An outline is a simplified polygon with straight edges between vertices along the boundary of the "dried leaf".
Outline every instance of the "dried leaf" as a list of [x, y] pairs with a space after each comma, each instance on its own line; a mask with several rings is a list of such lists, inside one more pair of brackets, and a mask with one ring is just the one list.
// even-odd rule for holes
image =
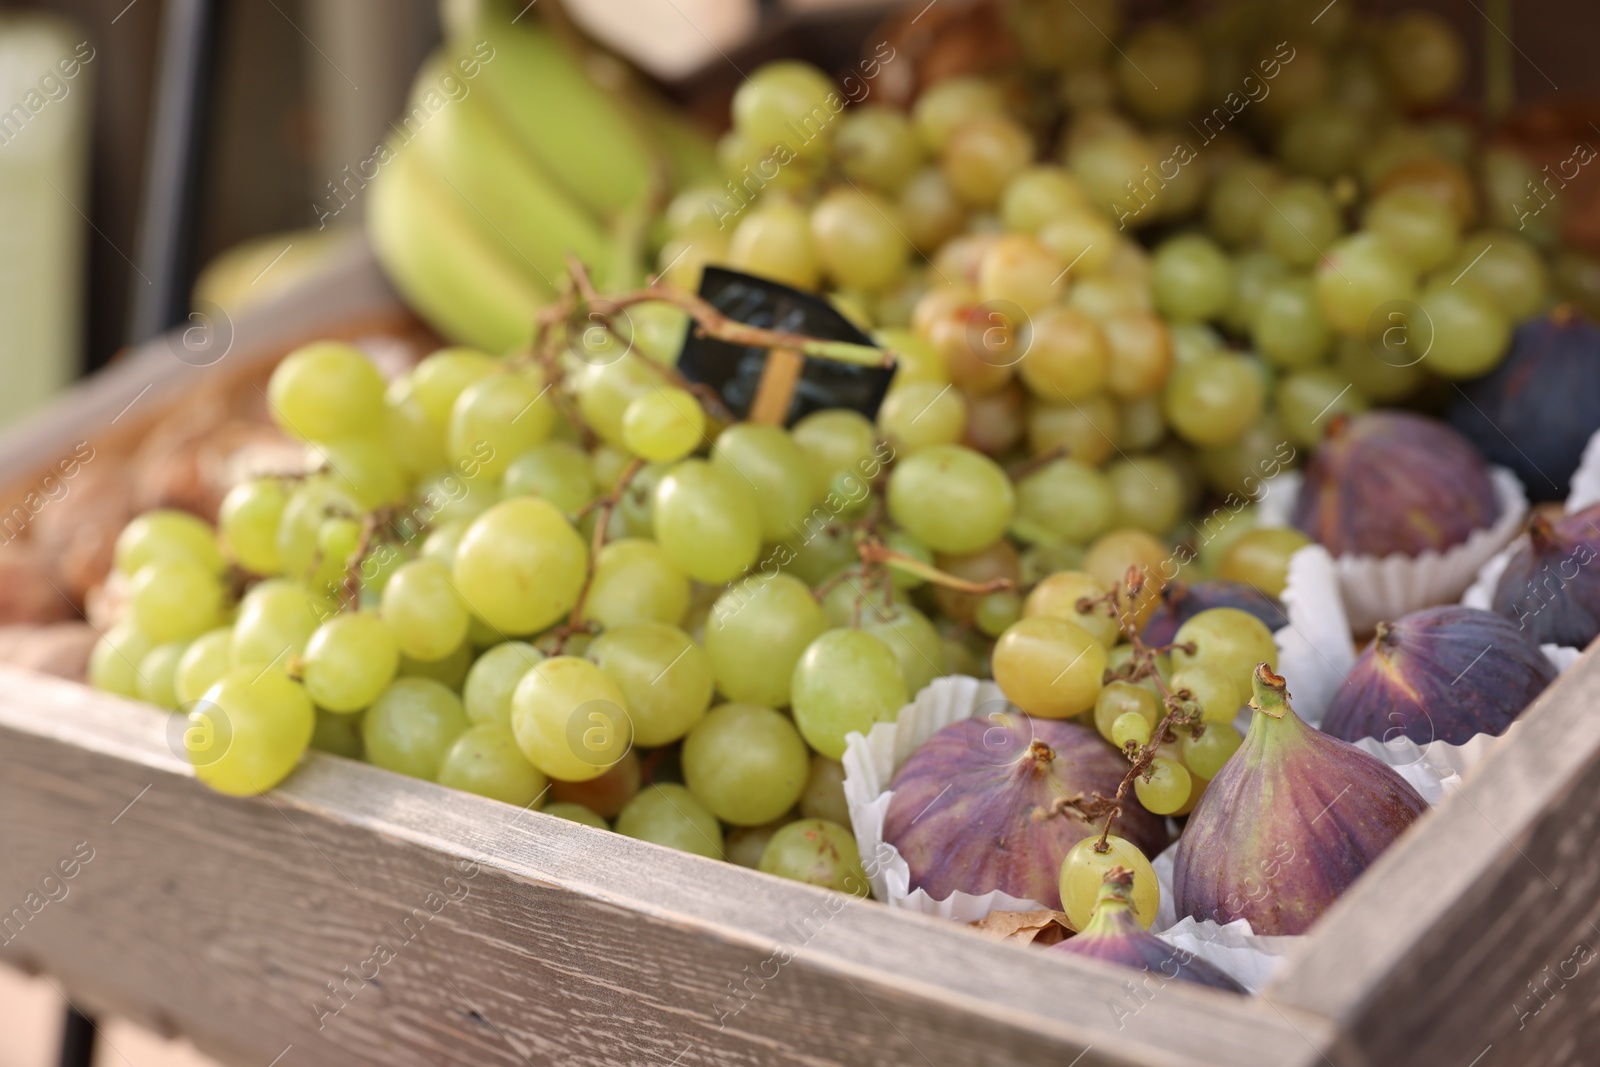
[[1020, 944], [1052, 945], [1061, 941], [1075, 931], [1068, 917], [1064, 912], [1044, 910], [1023, 911], [993, 911], [980, 920], [969, 924], [972, 929], [985, 936], [996, 940]]

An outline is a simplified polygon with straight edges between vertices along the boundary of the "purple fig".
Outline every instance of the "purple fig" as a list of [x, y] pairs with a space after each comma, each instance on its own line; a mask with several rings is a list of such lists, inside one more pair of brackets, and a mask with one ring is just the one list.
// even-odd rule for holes
[[[942, 901], [955, 891], [978, 895], [997, 890], [1059, 910], [1058, 879], [1062, 859], [1075, 843], [1102, 830], [1062, 801], [1114, 795], [1128, 768], [1127, 759], [1090, 728], [1074, 722], [1032, 718], [1017, 712], [1001, 712], [951, 723], [917, 749], [895, 775], [883, 838], [898, 849], [910, 868], [910, 885]], [[1169, 840], [1164, 820], [1128, 801], [1112, 830], [1149, 855], [1156, 855]]]
[[1600, 428], [1600, 327], [1568, 305], [1518, 326], [1507, 359], [1488, 375], [1459, 387], [1449, 413], [1451, 423], [1480, 448], [1488, 460], [1511, 468], [1523, 481], [1532, 500], [1564, 500], [1589, 438]]
[[1246, 918], [1257, 935], [1302, 934], [1390, 843], [1427, 808], [1421, 796], [1393, 770], [1373, 756], [1304, 724], [1290, 707], [1285, 681], [1263, 663], [1254, 672], [1253, 720], [1242, 746], [1217, 774], [1191, 814], [1176, 851], [1173, 884], [1177, 914], [1224, 923]]
[[1537, 642], [1584, 648], [1600, 633], [1600, 573], [1590, 566], [1600, 551], [1600, 503], [1577, 512], [1552, 519], [1536, 514], [1529, 524], [1527, 541], [1513, 554], [1494, 592], [1492, 610], [1514, 621]]
[[1279, 601], [1256, 588], [1245, 583], [1222, 579], [1211, 579], [1192, 584], [1174, 583], [1162, 589], [1162, 601], [1146, 623], [1140, 636], [1146, 645], [1156, 646], [1170, 644], [1181, 626], [1196, 614], [1214, 607], [1234, 607], [1252, 614], [1274, 632], [1287, 623], [1287, 614]]
[[1330, 705], [1322, 724], [1322, 731], [1349, 742], [1364, 737], [1389, 738], [1402, 735], [1421, 745], [1436, 740], [1459, 745], [1480, 733], [1499, 735], [1557, 675], [1532, 635], [1500, 615], [1470, 607], [1444, 606], [1413, 612], [1392, 623], [1379, 622], [1373, 644], [1364, 651]]
[[1241, 993], [1246, 992], [1239, 983], [1217, 967], [1185, 950], [1169, 944], [1143, 928], [1136, 917], [1132, 900], [1133, 873], [1122, 867], [1112, 867], [1105, 876], [1089, 923], [1075, 936], [1050, 947], [1047, 951], [1073, 954], [1120, 964], [1157, 973], [1163, 978], [1181, 980]]
[[1336, 555], [1415, 556], [1430, 550], [1442, 551], [1465, 541], [1474, 531], [1493, 525], [1501, 510], [1487, 466], [1470, 442], [1441, 421], [1400, 411], [1375, 411], [1351, 417], [1335, 416], [1308, 464], [1303, 485], [1294, 504], [1292, 524]]

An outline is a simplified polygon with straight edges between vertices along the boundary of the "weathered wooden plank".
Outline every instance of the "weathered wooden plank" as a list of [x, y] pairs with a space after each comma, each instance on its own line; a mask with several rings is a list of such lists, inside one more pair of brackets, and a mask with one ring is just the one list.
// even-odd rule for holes
[[0, 959], [52, 973], [69, 993], [178, 1033], [223, 1058], [264, 1065], [292, 1044], [295, 1064], [697, 1063], [762, 1064], [1316, 1064], [1333, 1034], [1311, 1014], [1191, 987], [1163, 986], [1119, 1030], [1107, 1001], [1138, 1007], [1123, 986], [1131, 973], [991, 942], [953, 926], [597, 831], [317, 753], [270, 797], [242, 800], [210, 794], [168, 747], [166, 715], [53, 679], [0, 667], [0, 908], [22, 900], [81, 841], [94, 850], [59, 901], [48, 903], [0, 952]]
[[1346, 1035], [1331, 1055], [1340, 1066], [1415, 1062], [1496, 1067], [1500, 1065], [1593, 1063], [1600, 1027], [1600, 823], [1600, 662], [1592, 650], [1524, 713], [1511, 742], [1498, 750], [1420, 826], [1397, 845], [1325, 915], [1304, 953], [1268, 993], [1273, 1002], [1321, 1011], [1343, 1026]]

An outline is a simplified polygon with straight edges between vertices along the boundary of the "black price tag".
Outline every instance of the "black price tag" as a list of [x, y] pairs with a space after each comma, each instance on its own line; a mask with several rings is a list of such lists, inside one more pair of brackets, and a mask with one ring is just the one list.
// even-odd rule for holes
[[[876, 346], [876, 341], [847, 320], [823, 298], [766, 279], [710, 265], [704, 269], [699, 295], [732, 320], [750, 325], [820, 339]], [[695, 323], [690, 320], [677, 369], [688, 380], [714, 387], [729, 410], [741, 419], [749, 418], [769, 365], [769, 349], [739, 345], [699, 335]], [[874, 419], [894, 375], [894, 367], [864, 367], [823, 358], [804, 357], [782, 423], [788, 425], [806, 415], [825, 408], [848, 408]]]

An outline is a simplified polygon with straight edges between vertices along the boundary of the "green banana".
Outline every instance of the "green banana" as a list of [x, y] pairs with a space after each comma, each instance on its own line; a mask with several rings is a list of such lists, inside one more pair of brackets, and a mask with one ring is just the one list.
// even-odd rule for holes
[[577, 201], [603, 220], [646, 201], [651, 191], [654, 166], [648, 144], [610, 95], [587, 76], [580, 61], [532, 15], [518, 18], [504, 0], [450, 0], [443, 13], [452, 55], [462, 57], [484, 42], [492, 49], [491, 58], [482, 64], [476, 80], [541, 169]]
[[385, 272], [413, 309], [447, 339], [501, 354], [529, 343], [537, 311], [554, 299], [554, 292], [492, 245], [466, 216], [467, 208], [428, 168], [416, 145], [391, 148], [370, 188], [367, 223], [370, 240]]
[[[502, 249], [536, 273], [548, 286], [555, 287], [567, 271], [566, 256], [570, 252], [592, 268], [603, 262], [610, 253], [607, 235], [587, 211], [556, 186], [519, 144], [500, 119], [486, 93], [467, 82], [467, 93], [451, 100], [416, 126], [415, 143], [432, 171], [462, 203], [475, 226]], [[421, 97], [450, 70], [446, 57], [436, 54], [423, 65], [415, 85]]]

